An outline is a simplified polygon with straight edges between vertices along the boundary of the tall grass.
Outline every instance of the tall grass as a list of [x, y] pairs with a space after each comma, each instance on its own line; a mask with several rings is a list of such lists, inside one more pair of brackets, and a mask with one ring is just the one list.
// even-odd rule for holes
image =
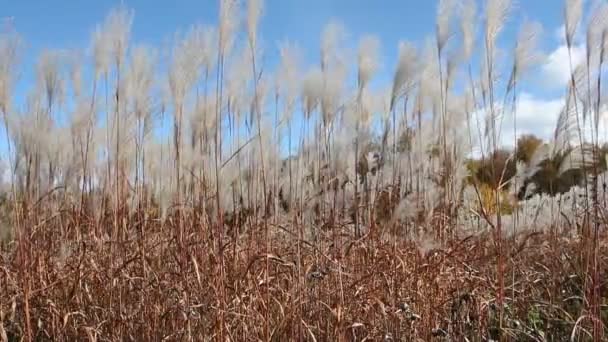
[[[565, 1], [564, 34], [570, 62], [569, 81], [551, 142], [539, 145], [527, 161], [519, 158], [518, 103], [524, 76], [544, 60], [538, 49], [541, 25], [525, 21], [507, 58], [499, 58], [499, 38], [515, 8], [509, 0], [487, 0], [480, 13], [474, 1], [439, 1], [435, 31], [423, 45], [400, 42], [395, 66], [383, 65], [383, 47], [376, 36], [364, 35], [353, 53], [348, 49], [346, 28], [334, 21], [321, 32], [319, 61], [306, 67], [296, 44], [285, 42], [274, 50], [258, 36], [264, 6], [260, 0], [250, 0], [245, 8], [235, 0], [220, 0], [218, 27], [196, 25], [175, 37], [167, 53], [131, 41], [133, 12], [122, 6], [110, 12], [105, 21], [93, 31], [88, 51], [44, 51], [35, 66], [36, 79], [23, 102], [15, 91], [24, 49], [14, 31], [0, 32], [0, 109], [4, 126], [8, 164], [0, 206], [1, 251], [0, 256], [0, 340], [140, 340], [430, 340], [599, 341], [607, 337], [606, 161], [601, 149], [601, 123], [605, 110], [602, 82], [608, 23], [605, 6], [592, 8], [585, 43], [578, 38], [584, 11], [583, 1]], [[561, 193], [533, 188], [543, 166], [556, 179], [573, 172], [583, 172], [582, 180]], [[505, 142], [503, 128], [513, 126], [513, 148], [504, 164], [496, 162]], [[490, 162], [485, 184], [472, 165], [476, 158]], [[572, 49], [584, 43], [587, 58], [579, 65], [573, 64]], [[389, 84], [381, 85], [381, 72], [389, 72]]]

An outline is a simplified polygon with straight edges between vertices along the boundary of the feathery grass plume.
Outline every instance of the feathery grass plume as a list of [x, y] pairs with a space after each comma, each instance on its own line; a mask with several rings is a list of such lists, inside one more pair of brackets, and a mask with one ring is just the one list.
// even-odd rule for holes
[[81, 140], [81, 143], [84, 144], [85, 136], [87, 130], [91, 124], [91, 123], [95, 121], [95, 116], [96, 112], [95, 108], [91, 111], [91, 106], [90, 99], [82, 98], [75, 103], [70, 115], [70, 125], [72, 128], [72, 134], [76, 139]]
[[204, 26], [206, 27], [199, 28], [195, 31], [198, 37], [199, 45], [200, 62], [205, 69], [206, 73], [210, 71], [214, 67], [216, 60], [215, 51], [218, 45], [218, 33], [216, 28], [209, 26]]
[[460, 2], [460, 28], [462, 36], [462, 60], [467, 61], [471, 58], [474, 49], [476, 30], [476, 21], [477, 9], [475, 0], [464, 0]]
[[56, 112], [56, 107], [61, 106], [64, 98], [64, 81], [62, 73], [63, 61], [63, 53], [58, 51], [45, 51], [41, 55], [37, 65], [37, 86], [44, 99], [44, 108], [46, 128], [44, 138], [36, 148], [35, 165], [37, 179], [40, 180], [42, 168], [42, 160], [45, 156], [48, 173], [44, 179], [45, 183], [42, 184], [42, 188], [37, 188], [37, 190], [44, 191], [36, 194], [38, 196], [54, 186], [56, 165], [56, 151], [57, 140], [61, 138], [58, 135], [52, 134], [56, 127], [56, 119], [53, 114]]
[[50, 189], [57, 186], [65, 186], [70, 190], [75, 190], [79, 189], [79, 184], [75, 180], [75, 176], [78, 171], [77, 166], [77, 160], [72, 148], [70, 148], [71, 142], [71, 137], [69, 133], [69, 127], [56, 127], [51, 129], [49, 136], [48, 152], [47, 156], [52, 162], [53, 166], [48, 169], [48, 183], [45, 189]]
[[330, 21], [324, 28], [321, 34], [320, 56], [321, 69], [324, 73], [326, 68], [331, 64], [343, 62], [339, 60], [343, 43], [346, 38], [346, 30], [340, 21]]
[[[485, 58], [485, 63], [486, 68], [484, 78], [488, 81], [487, 96], [487, 101], [484, 95], [484, 99], [487, 110], [487, 117], [490, 128], [489, 132], [490, 144], [489, 144], [494, 152], [498, 149], [500, 131], [500, 127], [497, 127], [497, 117], [501, 115], [503, 111], [496, 108], [495, 101], [495, 95], [494, 78], [498, 74], [495, 70], [496, 39], [502, 30], [505, 23], [511, 7], [511, 0], [489, 0], [486, 6]], [[504, 310], [503, 306], [504, 294], [504, 267], [502, 244], [502, 226], [501, 198], [498, 184], [492, 189], [494, 206], [497, 209], [495, 213], [496, 223], [496, 240], [498, 251], [497, 271], [498, 277], [498, 289], [497, 293], [499, 309], [499, 319], [502, 324]], [[492, 163], [491, 171], [494, 177], [505, 170], [496, 170]]]
[[21, 45], [21, 39], [16, 33], [8, 32], [0, 32], [0, 110], [5, 115], [10, 111], [11, 99], [14, 83], [15, 83], [16, 71], [20, 54]]
[[93, 57], [94, 74], [96, 79], [102, 75], [105, 75], [109, 72], [111, 61], [110, 43], [108, 34], [103, 26], [97, 26], [93, 33], [92, 33], [90, 50]]
[[[113, 65], [115, 82], [112, 91], [113, 115], [110, 115], [110, 107], [106, 108], [107, 134], [107, 164], [108, 168], [107, 179], [108, 185], [111, 181], [112, 162], [114, 162], [114, 215], [118, 212], [124, 193], [124, 167], [118, 159], [113, 161], [109, 156], [113, 154], [117, 159], [122, 155], [120, 151], [121, 147], [120, 143], [123, 139], [121, 123], [127, 120], [120, 112], [125, 109], [122, 96], [126, 94], [121, 87], [124, 83], [120, 76], [123, 69], [129, 42], [133, 17], [133, 13], [124, 6], [118, 6], [110, 11], [103, 24], [99, 27], [94, 35], [94, 53], [101, 56], [95, 56], [96, 80], [99, 75], [104, 75], [106, 84], [106, 102], [108, 95], [108, 77]], [[119, 230], [119, 224], [117, 214], [114, 221], [114, 230], [117, 234]], [[110, 126], [110, 120], [115, 125]], [[116, 143], [112, 147], [111, 142]]]
[[319, 103], [322, 96], [323, 80], [323, 76], [321, 70], [318, 68], [312, 68], [305, 74], [302, 85], [302, 99], [304, 108], [304, 114], [306, 119], [310, 119], [311, 115], [316, 109]]
[[75, 51], [69, 51], [66, 56], [68, 65], [69, 78], [72, 91], [73, 94], [76, 99], [80, 99], [83, 94], [83, 65], [82, 67], [83, 57], [79, 51], [73, 50]]
[[258, 83], [251, 99], [251, 107], [252, 112], [263, 113], [266, 103], [268, 99], [268, 95], [270, 92], [272, 84], [270, 80], [271, 76], [263, 76], [259, 78]]
[[193, 61], [200, 73], [201, 72], [209, 73], [216, 63], [216, 50], [218, 46], [218, 38], [216, 28], [209, 26], [204, 26], [196, 24], [191, 27], [186, 34], [183, 41], [184, 45], [189, 45], [189, 50], [192, 55]]
[[144, 46], [137, 46], [131, 50], [130, 61], [126, 76], [125, 84], [125, 90], [127, 101], [127, 113], [134, 116], [136, 122], [134, 126], [135, 130], [135, 185], [137, 193], [134, 200], [141, 200], [139, 192], [139, 182], [142, 175], [144, 159], [143, 144], [150, 128], [150, 123], [153, 106], [152, 91], [154, 84], [155, 53], [151, 48]]
[[[586, 62], [587, 70], [586, 97], [580, 96], [583, 106], [583, 111], [582, 115], [584, 127], [587, 122], [587, 117], [591, 114], [591, 120], [590, 125], [593, 126], [599, 124], [596, 119], [599, 114], [599, 105], [601, 88], [602, 70], [605, 59], [606, 49], [608, 46], [608, 4], [601, 2], [594, 7], [592, 11], [592, 15], [588, 25], [586, 39]], [[591, 84], [592, 76], [596, 78], [593, 88]], [[591, 138], [594, 142], [594, 131], [591, 131]]]
[[[375, 91], [370, 95], [372, 103], [373, 113], [371, 114], [378, 114], [382, 120], [388, 120], [391, 112], [392, 86], [389, 85]], [[404, 113], [405, 116], [408, 113]]]
[[390, 111], [392, 111], [398, 99], [411, 83], [415, 81], [416, 74], [419, 67], [419, 61], [417, 52], [414, 46], [407, 42], [399, 42], [399, 54], [397, 67], [393, 77], [391, 98], [390, 101]]
[[[13, 155], [13, 150], [10, 137], [13, 133], [9, 130], [10, 123], [9, 114], [12, 110], [12, 103], [13, 89], [16, 77], [16, 72], [18, 65], [18, 60], [20, 55], [21, 41], [18, 35], [11, 31], [0, 31], [0, 113], [2, 117], [3, 124], [5, 131], [6, 142], [8, 151], [8, 162], [10, 170], [11, 187], [15, 185], [13, 169], [14, 170], [13, 159], [17, 157]], [[15, 189], [11, 188], [13, 195], [15, 194]]]
[[223, 55], [228, 55], [233, 45], [236, 32], [238, 28], [238, 4], [236, 0], [220, 0], [219, 19], [218, 39], [219, 53]]
[[248, 38], [252, 48], [254, 51], [257, 47], [257, 33], [259, 20], [262, 14], [263, 10], [263, 0], [248, 0], [247, 17], [247, 28]]
[[380, 48], [380, 40], [375, 36], [369, 35], [365, 35], [360, 41], [358, 53], [358, 83], [359, 89], [366, 87], [369, 81], [378, 68]]
[[452, 37], [453, 33], [451, 26], [452, 13], [453, 13], [456, 7], [453, 0], [440, 0], [437, 11], [436, 22], [436, 37], [437, 49], [440, 56], [444, 48], [450, 38]]
[[[600, 59], [599, 62], [603, 59], [604, 49], [605, 32], [608, 27], [608, 4], [603, 2], [596, 5], [591, 12], [586, 34], [586, 60], [588, 64], [587, 67], [591, 69], [599, 67], [590, 63], [591, 59], [594, 59], [594, 54], [598, 55]], [[589, 70], [588, 75], [590, 76], [592, 70]]]
[[[96, 157], [92, 134], [93, 126], [96, 121], [97, 103], [88, 98], [83, 97], [77, 100], [71, 113], [70, 122], [71, 134], [74, 145], [74, 154], [81, 158], [79, 162], [82, 169], [83, 173], [91, 171], [92, 162]], [[87, 162], [91, 160], [91, 164]]]
[[326, 127], [332, 123], [342, 104], [342, 99], [347, 71], [342, 65], [338, 65], [324, 71], [322, 71], [322, 86], [320, 96], [321, 111], [323, 122]]
[[365, 88], [360, 91], [360, 107], [357, 115], [355, 116], [360, 126], [360, 130], [365, 131], [368, 129], [373, 119], [373, 115], [376, 113], [383, 113], [380, 108], [379, 102], [375, 100], [379, 98], [369, 89]]
[[418, 60], [423, 64], [419, 67], [420, 71], [418, 86], [418, 91], [422, 100], [425, 102], [426, 108], [429, 111], [433, 113], [435, 119], [436, 109], [439, 109], [441, 99], [440, 98], [441, 88], [439, 80], [439, 65], [437, 59], [437, 51], [434, 43], [431, 37], [429, 37], [425, 40], [425, 44]]
[[150, 194], [158, 203], [160, 211], [159, 216], [162, 221], [166, 220], [171, 202], [171, 197], [175, 191], [174, 170], [171, 159], [167, 157], [171, 154], [171, 145], [170, 141], [163, 139], [157, 141], [151, 139], [145, 144], [146, 155], [152, 156], [146, 160], [146, 172], [149, 176], [150, 182]]
[[322, 33], [321, 40], [321, 58], [320, 62], [322, 79], [322, 89], [320, 99], [322, 122], [326, 130], [332, 122], [341, 104], [341, 100], [345, 79], [347, 75], [347, 70], [343, 52], [343, 46], [346, 36], [346, 31], [341, 23], [334, 21], [326, 25]]
[[[247, 109], [250, 109], [253, 100], [253, 96], [249, 91], [249, 79], [248, 75], [251, 75], [251, 58], [248, 49], [242, 49], [235, 54], [231, 60], [230, 66], [226, 72], [225, 90], [227, 99], [232, 113], [237, 124], [243, 119], [243, 115]], [[251, 126], [251, 117], [245, 119]], [[239, 134], [238, 130], [236, 133]]]
[[506, 22], [512, 6], [512, 0], [488, 0], [486, 7], [486, 27], [485, 38], [488, 51], [492, 52], [490, 55], [494, 52], [496, 40], [503, 28]]
[[155, 51], [149, 47], [141, 45], [134, 47], [131, 53], [129, 65], [126, 76], [127, 97], [132, 103], [132, 109], [137, 119], [143, 119], [150, 114], [153, 105], [152, 100], [152, 91], [155, 80], [154, 76], [155, 60]]
[[171, 51], [171, 62], [169, 67], [168, 84], [171, 98], [175, 107], [178, 108], [184, 105], [185, 98], [189, 91], [200, 76], [199, 51], [197, 41], [196, 30], [190, 30], [186, 36], [182, 38], [176, 37], [176, 42]]
[[124, 6], [119, 6], [111, 11], [106, 20], [103, 26], [105, 34], [107, 34], [109, 54], [113, 58], [116, 65], [120, 66], [125, 57], [129, 43], [133, 18], [133, 11]]
[[[119, 146], [120, 148], [112, 152], [114, 155], [124, 159], [125, 154], [119, 150], [124, 148], [127, 149], [133, 147], [132, 140], [135, 137], [131, 135], [133, 126], [136, 122], [137, 118], [134, 111], [130, 110], [130, 102], [128, 85], [128, 81], [127, 77], [121, 77], [120, 87], [113, 91], [119, 95], [113, 96], [110, 103], [116, 113], [117, 112], [120, 114], [112, 116], [110, 123], [112, 128], [115, 128], [111, 134], [113, 146]], [[127, 143], [131, 143], [132, 145], [126, 146]], [[123, 170], [119, 170], [119, 172], [123, 172]]]
[[542, 59], [542, 55], [537, 52], [538, 41], [542, 32], [542, 27], [540, 23], [526, 21], [522, 26], [518, 35], [515, 47], [513, 67], [507, 89], [508, 93], [515, 85], [515, 84], [529, 68], [541, 63]]
[[196, 29], [191, 29], [184, 38], [178, 39], [172, 50], [172, 59], [169, 67], [168, 84], [170, 95], [174, 125], [173, 133], [175, 154], [176, 182], [178, 192], [177, 195], [180, 201], [181, 184], [181, 170], [182, 162], [181, 158], [183, 138], [183, 118], [185, 102], [187, 96], [198, 79], [201, 71], [200, 58], [200, 47]]
[[38, 83], [45, 97], [47, 108], [49, 111], [49, 116], [54, 103], [61, 103], [65, 94], [65, 87], [63, 78], [61, 74], [61, 70], [63, 66], [63, 52], [57, 51], [46, 51], [42, 53], [37, 65], [37, 73]]
[[[460, 57], [458, 51], [453, 51], [446, 56], [445, 68], [445, 72], [444, 89], [447, 95], [450, 95], [450, 90], [455, 83], [458, 75], [458, 70], [460, 66]], [[449, 97], [445, 99], [449, 102]]]
[[[525, 21], [518, 35], [515, 47], [513, 65], [507, 86], [506, 94], [512, 93], [513, 136], [515, 149], [514, 153], [517, 154], [517, 85], [520, 78], [527, 69], [540, 62], [541, 58], [536, 51], [537, 45], [537, 41], [541, 33], [542, 28], [540, 24], [533, 22]], [[519, 177], [514, 177], [513, 181], [514, 183], [513, 188], [519, 187], [518, 183]], [[501, 119], [500, 125], [503, 124]]]
[[583, 11], [583, 0], [566, 0], [564, 10], [565, 37], [568, 48], [571, 48], [578, 27], [582, 17]]
[[[215, 104], [215, 100], [214, 96], [208, 95], [200, 95], [190, 113], [190, 125], [189, 129], [193, 132], [199, 133], [198, 137], [192, 137], [200, 140], [196, 143], [202, 151], [209, 152], [208, 150], [210, 141], [215, 124], [215, 117], [214, 112]], [[239, 112], [246, 101], [242, 101], [243, 105], [231, 110]]]
[[[215, 111], [216, 121], [214, 141], [215, 171], [217, 217], [218, 221], [222, 222], [221, 195], [221, 185], [219, 172], [220, 172], [219, 164], [222, 159], [222, 131], [221, 131], [223, 95], [224, 81], [224, 63], [226, 56], [230, 54], [238, 26], [238, 3], [234, 0], [221, 0], [219, 8], [218, 40], [216, 84], [215, 90], [216, 98], [216, 109]], [[223, 323], [221, 323], [221, 331], [220, 338], [223, 338]], [[222, 295], [222, 308], [226, 300]], [[223, 322], [223, 313], [219, 320]], [[220, 230], [220, 237], [224, 230]], [[253, 48], [251, 52], [256, 52]]]
[[[549, 158], [555, 155], [556, 151], [554, 150], [550, 144], [542, 144], [536, 148], [534, 152], [531, 157], [530, 161], [527, 163], [524, 174], [524, 180], [532, 178], [541, 168], [541, 164]], [[518, 184], [524, 184], [523, 183]]]
[[277, 93], [281, 94], [282, 99], [284, 106], [282, 113], [281, 121], [289, 121], [295, 109], [295, 104], [300, 88], [300, 77], [299, 73], [300, 57], [301, 53], [299, 48], [295, 45], [287, 43], [282, 43], [279, 48], [281, 60], [276, 75], [276, 85]]

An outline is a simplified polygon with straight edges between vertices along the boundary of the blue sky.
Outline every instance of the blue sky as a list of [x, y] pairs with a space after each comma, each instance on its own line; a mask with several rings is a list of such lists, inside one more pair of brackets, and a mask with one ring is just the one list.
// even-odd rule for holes
[[[275, 55], [278, 41], [288, 40], [297, 43], [303, 50], [306, 64], [317, 63], [319, 39], [323, 26], [331, 20], [337, 20], [344, 24], [349, 34], [349, 45], [356, 46], [358, 38], [366, 32], [378, 36], [382, 43], [382, 67], [379, 78], [388, 80], [394, 67], [399, 40], [407, 40], [419, 45], [434, 31], [437, 1], [405, 0], [266, 0], [260, 29], [263, 44], [267, 55]], [[0, 18], [9, 17], [26, 42], [26, 52], [22, 67], [31, 70], [36, 59], [42, 49], [69, 48], [86, 48], [95, 25], [101, 23], [110, 9], [122, 3], [133, 10], [135, 14], [132, 32], [133, 41], [161, 47], [176, 31], [186, 31], [193, 23], [212, 24], [217, 22], [218, 0], [192, 0], [170, 1], [146, 0], [124, 0], [120, 1], [104, 0], [91, 1], [73, 0], [40, 1], [28, 0], [7, 0], [0, 8]], [[512, 47], [520, 24], [527, 18], [542, 23], [544, 34], [541, 40], [541, 49], [548, 59], [528, 75], [528, 81], [523, 84], [520, 105], [522, 129], [534, 132], [545, 137], [549, 134], [560, 106], [565, 84], [564, 75], [568, 72], [562, 43], [556, 32], [561, 27], [563, 2], [559, 0], [532, 0], [528, 1], [517, 1], [507, 26], [498, 43], [505, 50]], [[31, 84], [31, 78], [25, 70], [16, 91], [25, 91]]]
[[[217, 22], [218, 0], [187, 0], [169, 1], [147, 0], [104, 0], [90, 1], [68, 0], [47, 1], [27, 0], [15, 1], [7, 0], [0, 9], [0, 18], [12, 17], [16, 29], [24, 36], [29, 47], [30, 56], [37, 56], [36, 51], [45, 48], [80, 48], [88, 46], [90, 34], [96, 24], [101, 23], [110, 9], [122, 3], [134, 10], [133, 40], [158, 46], [178, 30], [186, 30], [190, 25], [198, 23], [213, 24]], [[319, 38], [323, 26], [331, 20], [339, 20], [347, 29], [352, 43], [356, 44], [357, 38], [366, 33], [377, 35], [382, 41], [384, 54], [389, 63], [395, 57], [399, 40], [407, 40], [420, 43], [428, 35], [433, 33], [437, 1], [397, 0], [266, 0], [264, 8], [264, 16], [261, 23], [261, 33], [267, 49], [275, 48], [277, 42], [286, 39], [296, 42], [303, 47], [309, 60], [317, 57]], [[520, 22], [526, 17], [539, 21], [551, 31], [559, 27], [561, 20], [561, 0], [544, 1], [518, 1], [502, 39], [504, 43], [512, 42]], [[548, 7], [548, 1], [556, 4]]]

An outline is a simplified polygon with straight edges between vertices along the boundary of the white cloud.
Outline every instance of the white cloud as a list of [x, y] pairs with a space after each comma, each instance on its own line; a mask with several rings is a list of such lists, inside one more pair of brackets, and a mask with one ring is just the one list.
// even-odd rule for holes
[[[542, 99], [528, 93], [522, 93], [519, 97], [517, 107], [516, 117], [517, 121], [517, 135], [528, 134], [533, 134], [546, 141], [550, 140], [560, 112], [564, 105], [564, 100], [560, 98], [548, 99]], [[513, 146], [513, 138], [514, 132], [512, 115], [508, 115], [503, 122], [503, 128], [501, 140], [504, 145]]]
[[[560, 112], [563, 108], [565, 101], [561, 98], [551, 98], [545, 99], [526, 92], [520, 94], [517, 104], [517, 137], [527, 134], [532, 134], [547, 142], [551, 141]], [[512, 113], [508, 110], [502, 118], [502, 124], [499, 130], [500, 134], [500, 147], [512, 148], [515, 142], [514, 133], [514, 123]], [[604, 143], [608, 142], [608, 105], [600, 117], [599, 130], [599, 139], [600, 143]], [[473, 125], [478, 120], [482, 126], [479, 132], [484, 132], [483, 125], [485, 114], [479, 111], [473, 119]], [[582, 130], [586, 141], [590, 141], [591, 137], [591, 132], [590, 121]], [[479, 142], [479, 136], [475, 134], [474, 142]], [[480, 152], [478, 145], [475, 149], [477, 156]], [[476, 127], [472, 127], [478, 132]]]
[[[517, 137], [526, 134], [532, 134], [546, 141], [550, 141], [560, 112], [563, 107], [564, 101], [560, 98], [543, 99], [532, 94], [524, 92], [520, 94], [517, 103]], [[513, 115], [509, 109], [503, 114], [502, 121], [498, 119], [501, 124], [499, 130], [501, 147], [513, 148], [515, 142], [514, 133], [514, 126]], [[474, 114], [473, 121], [474, 125], [477, 121], [481, 125], [480, 129], [474, 128], [475, 132], [484, 132], [485, 128], [484, 124], [486, 115], [483, 111]], [[477, 144], [480, 140], [478, 134], [473, 134], [477, 136], [474, 140]], [[475, 149], [475, 154], [481, 153], [478, 145]], [[486, 142], [486, 139], [481, 140]]]
[[[562, 44], [550, 53], [547, 57], [545, 64], [542, 65], [541, 70], [543, 79], [542, 81], [542, 85], [553, 89], [566, 86], [568, 83], [570, 76], [570, 64], [567, 46]], [[575, 67], [584, 60], [585, 50], [583, 46], [579, 45], [573, 47], [571, 52], [572, 56], [572, 65]]]

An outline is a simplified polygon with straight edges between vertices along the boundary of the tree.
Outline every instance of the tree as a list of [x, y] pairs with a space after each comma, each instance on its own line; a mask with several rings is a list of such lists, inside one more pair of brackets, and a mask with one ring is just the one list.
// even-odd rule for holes
[[544, 142], [533, 134], [527, 134], [520, 137], [517, 142], [516, 158], [518, 161], [522, 161], [526, 163], [529, 163], [534, 153], [539, 146]]
[[508, 150], [504, 149], [500, 149], [492, 153], [490, 157], [479, 161], [478, 165], [472, 166], [476, 169], [474, 172], [475, 180], [482, 183], [492, 186], [493, 188], [511, 179], [515, 175], [516, 169], [516, 164], [512, 157], [512, 153]]

